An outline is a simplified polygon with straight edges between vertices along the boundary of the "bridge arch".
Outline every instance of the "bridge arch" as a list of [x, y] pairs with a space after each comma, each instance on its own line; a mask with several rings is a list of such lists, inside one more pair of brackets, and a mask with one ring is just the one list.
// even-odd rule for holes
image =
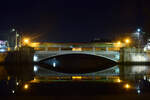
[[92, 55], [91, 56], [101, 57], [112, 61], [117, 62], [117, 61], [113, 59], [106, 56], [94, 54], [95, 53], [89, 53], [85, 52], [87, 53], [83, 52], [73, 52], [69, 53], [63, 53], [55, 55], [50, 55], [44, 58], [39, 60], [38, 62], [44, 61], [44, 60], [56, 57], [61, 56], [75, 54], [79, 54], [79, 55], [81, 54], [86, 55], [90, 55], [88, 56]]
[[120, 56], [119, 52], [113, 51], [105, 51], [93, 52], [85, 51], [87, 52], [82, 52], [68, 51], [59, 52], [49, 51], [36, 51], [34, 55], [34, 60], [33, 58], [34, 62], [39, 62], [45, 59], [58, 56], [60, 55], [73, 54], [84, 54], [96, 56], [105, 58], [113, 61], [118, 62], [120, 58]]
[[64, 53], [66, 54], [62, 53], [64, 54], [55, 55], [45, 58], [39, 61], [39, 64], [46, 68], [53, 70], [55, 70], [59, 72], [72, 73], [84, 73], [95, 72], [96, 70], [100, 70], [108, 68], [113, 66], [116, 65], [116, 62], [105, 57], [100, 56], [88, 53]]

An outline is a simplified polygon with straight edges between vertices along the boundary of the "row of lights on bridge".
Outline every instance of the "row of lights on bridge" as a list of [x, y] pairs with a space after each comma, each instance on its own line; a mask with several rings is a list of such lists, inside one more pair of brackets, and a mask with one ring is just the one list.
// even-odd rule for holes
[[[125, 45], [128, 46], [131, 42], [132, 41], [128, 38], [124, 40]], [[119, 41], [117, 42], [118, 46], [121, 46], [123, 44], [121, 43], [123, 42]]]

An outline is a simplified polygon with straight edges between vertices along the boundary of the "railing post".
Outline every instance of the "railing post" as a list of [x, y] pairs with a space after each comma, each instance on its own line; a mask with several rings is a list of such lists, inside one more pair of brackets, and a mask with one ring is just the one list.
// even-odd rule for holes
[[93, 52], [95, 55], [95, 47], [93, 45]]
[[48, 51], [48, 47], [45, 47], [45, 51]]
[[108, 51], [108, 47], [106, 47], [106, 51]]
[[61, 53], [61, 47], [59, 47], [59, 53]]

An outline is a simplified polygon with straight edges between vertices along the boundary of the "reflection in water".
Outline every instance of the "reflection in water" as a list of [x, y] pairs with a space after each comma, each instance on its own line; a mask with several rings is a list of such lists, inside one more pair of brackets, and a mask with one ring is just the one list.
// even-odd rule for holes
[[[139, 73], [144, 73], [148, 71], [148, 66], [142, 66], [138, 65], [140, 66], [132, 66], [132, 73], [135, 73], [133, 74], [138, 73], [141, 74]], [[149, 70], [150, 72], [150, 69]]]
[[150, 66], [144, 65], [133, 65], [131, 66], [120, 66], [120, 71], [121, 69], [120, 76], [125, 80], [129, 80], [134, 81], [138, 79], [144, 79], [150, 75]]
[[35, 72], [37, 72], [39, 69], [40, 68], [36, 65], [34, 65], [33, 70]]
[[4, 66], [0, 66], [0, 80], [2, 80], [7, 79], [8, 75], [6, 69], [5, 70]]
[[24, 66], [13, 66], [9, 65], [5, 66], [7, 65], [3, 66], [1, 64], [0, 69], [0, 95], [10, 95], [14, 93], [15, 93], [16, 87], [19, 86], [20, 83], [27, 81], [33, 80], [34, 76], [33, 70], [33, 66], [32, 65]]
[[[72, 74], [64, 73], [53, 71], [50, 70], [38, 65], [30, 65], [26, 66], [0, 66], [0, 80], [5, 80], [5, 79], [9, 80], [13, 77], [17, 79], [17, 83], [16, 84], [18, 85], [20, 80], [22, 81], [26, 81], [33, 80], [35, 75], [37, 78], [38, 76], [45, 77], [55, 76], [59, 77], [64, 76], [79, 76], [96, 77], [100, 76], [107, 77], [111, 77], [116, 76], [121, 78], [119, 79], [128, 80], [134, 80], [139, 78], [146, 79], [149, 77], [150, 71], [150, 66], [144, 66], [146, 65], [138, 66], [139, 65], [133, 66], [115, 66], [111, 68], [106, 69], [101, 71], [91, 72], [93, 73], [77, 74]], [[97, 78], [92, 78], [95, 79]]]
[[148, 58], [146, 56], [139, 54], [140, 55], [137, 54], [133, 56], [132, 55], [131, 61], [136, 62], [144, 62], [148, 61]]
[[[27, 66], [0, 66], [0, 93], [6, 94], [15, 93], [15, 89], [21, 84], [27, 81], [32, 83], [49, 82], [53, 82], [57, 81], [58, 82], [64, 82], [64, 81], [68, 82], [72, 81], [73, 82], [86, 80], [88, 83], [88, 81], [97, 82], [111, 82], [119, 84], [121, 84], [127, 81], [127, 82], [131, 82], [135, 84], [135, 88], [137, 92], [137, 94], [140, 94], [143, 90], [141, 89], [145, 89], [145, 85], [150, 87], [149, 81], [150, 83], [150, 66], [144, 66], [146, 65], [138, 66], [115, 66], [101, 71], [91, 72], [93, 73], [78, 74], [74, 74], [62, 73], [54, 71], [52, 71], [41, 66], [35, 65], [29, 65]], [[126, 83], [121, 86], [127, 89], [128, 89], [132, 87], [131, 84], [127, 83]], [[28, 86], [23, 87], [26, 88], [28, 88]]]
[[116, 66], [103, 70], [99, 71], [99, 70], [95, 72], [81, 74], [77, 73], [65, 73], [59, 72], [45, 68], [41, 66], [37, 65], [33, 66], [36, 67], [33, 69], [37, 69], [39, 70], [35, 72], [36, 77], [37, 76], [48, 77], [46, 76], [50, 77], [49, 76], [55, 77], [54, 76], [62, 77], [60, 76], [86, 76], [93, 77], [94, 80], [96, 78], [94, 77], [102, 76], [106, 77], [107, 76], [119, 76], [120, 72], [120, 70], [118, 66]]

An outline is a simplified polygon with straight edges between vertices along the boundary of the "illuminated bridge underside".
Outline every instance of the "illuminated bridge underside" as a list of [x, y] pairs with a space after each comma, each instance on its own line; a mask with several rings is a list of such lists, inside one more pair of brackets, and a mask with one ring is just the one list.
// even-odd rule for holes
[[106, 58], [113, 61], [118, 62], [120, 58], [119, 55], [120, 55], [119, 52], [109, 51], [99, 51], [95, 52], [89, 51], [77, 51], [79, 52], [75, 51], [60, 51], [62, 52], [54, 51], [36, 51], [34, 55], [34, 61], [37, 62], [41, 61], [45, 59], [61, 55], [70, 54], [85, 54], [98, 56]]
[[90, 73], [78, 74], [63, 73], [50, 70], [47, 69], [42, 67], [38, 67], [39, 71], [38, 69], [38, 72], [36, 72], [36, 76], [44, 76], [42, 77], [47, 76], [59, 76], [57, 77], [66, 76], [119, 76], [120, 75], [120, 71], [118, 66], [114, 66], [116, 67], [113, 67], [103, 70], [95, 72]]

